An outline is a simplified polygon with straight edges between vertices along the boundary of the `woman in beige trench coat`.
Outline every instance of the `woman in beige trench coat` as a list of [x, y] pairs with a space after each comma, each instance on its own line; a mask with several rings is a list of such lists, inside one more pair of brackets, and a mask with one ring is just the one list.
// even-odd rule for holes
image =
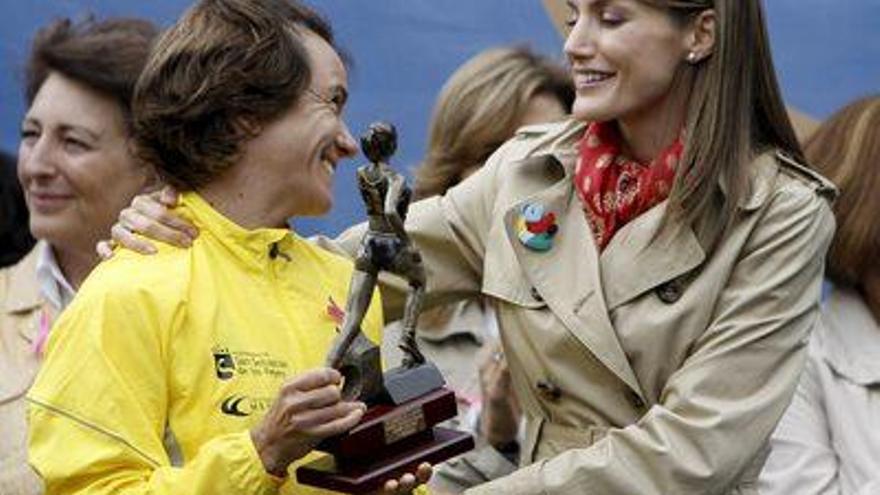
[[[486, 166], [444, 196], [414, 203], [406, 224], [428, 267], [430, 305], [482, 293], [495, 305], [503, 344], [527, 426], [519, 471], [468, 491], [489, 494], [751, 494], [767, 453], [767, 439], [792, 396], [804, 361], [806, 340], [815, 323], [824, 256], [835, 226], [829, 204], [836, 192], [834, 186], [802, 164], [801, 153], [779, 95], [759, 0], [580, 0], [567, 2], [571, 30], [564, 46], [577, 90], [572, 122], [524, 128], [489, 159]], [[164, 229], [144, 216], [145, 212], [166, 223], [169, 215], [142, 201], [141, 211], [127, 210], [115, 231], [117, 240], [136, 247], [128, 228], [156, 237]], [[382, 289], [388, 317], [397, 317], [403, 301], [390, 281]], [[362, 227], [347, 231], [333, 246], [354, 253]]]

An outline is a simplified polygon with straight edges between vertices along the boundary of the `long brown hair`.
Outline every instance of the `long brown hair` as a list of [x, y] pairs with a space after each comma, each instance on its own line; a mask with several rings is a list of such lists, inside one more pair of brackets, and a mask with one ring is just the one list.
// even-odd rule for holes
[[850, 286], [859, 287], [864, 277], [880, 259], [880, 176], [880, 95], [874, 95], [854, 102], [841, 109], [819, 127], [805, 145], [805, 153], [810, 163], [839, 187], [840, 193], [834, 205], [837, 228], [827, 259], [827, 275], [837, 283]]
[[430, 124], [428, 149], [424, 160], [414, 172], [414, 194], [417, 199], [442, 194], [461, 180], [464, 172], [481, 166], [496, 148], [513, 136], [521, 122], [533, 97], [543, 94], [555, 97], [566, 110], [570, 109], [574, 96], [573, 86], [566, 71], [559, 65], [522, 47], [490, 49], [480, 53], [461, 66], [447, 81], [438, 97]]
[[[666, 10], [683, 24], [705, 10], [714, 9], [716, 16], [716, 41], [711, 55], [696, 64], [683, 64], [684, 80], [692, 81], [688, 106], [685, 152], [669, 198], [668, 215], [688, 223], [706, 219], [718, 226], [719, 232], [733, 220], [736, 209], [747, 190], [748, 166], [755, 156], [765, 151], [778, 150], [803, 163], [802, 152], [784, 106], [773, 64], [763, 9], [760, 0], [640, 0]], [[724, 188], [719, 218], [714, 216], [719, 211], [711, 207], [719, 196], [719, 183]]]

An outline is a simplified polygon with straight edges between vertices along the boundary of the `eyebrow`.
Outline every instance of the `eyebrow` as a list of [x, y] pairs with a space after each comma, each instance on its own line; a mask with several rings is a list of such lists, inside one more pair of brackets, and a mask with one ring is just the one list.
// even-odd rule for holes
[[63, 132], [70, 131], [74, 131], [81, 132], [85, 134], [90, 138], [95, 141], [99, 141], [103, 133], [96, 132], [82, 126], [78, 126], [70, 124], [62, 124], [59, 129]]
[[[600, 10], [612, 3], [614, 3], [614, 0], [588, 0], [587, 10]], [[570, 9], [576, 12], [580, 11], [579, 10], [578, 6], [574, 0], [567, 0], [565, 2]]]
[[[91, 139], [95, 141], [99, 141], [103, 133], [93, 131], [90, 129], [83, 126], [71, 124], [63, 123], [58, 128], [62, 133], [71, 131], [83, 133]], [[29, 124], [43, 127], [39, 120], [33, 117], [26, 117], [23, 122], [23, 126]]]

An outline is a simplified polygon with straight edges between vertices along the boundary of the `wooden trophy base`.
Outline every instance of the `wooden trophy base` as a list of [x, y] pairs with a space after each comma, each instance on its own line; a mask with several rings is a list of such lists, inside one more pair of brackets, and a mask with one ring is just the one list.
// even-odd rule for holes
[[415, 473], [419, 465], [425, 462], [436, 464], [474, 448], [474, 440], [470, 434], [440, 427], [433, 425], [455, 416], [457, 412], [454, 393], [445, 388], [441, 388], [397, 406], [383, 404], [370, 408], [361, 422], [348, 433], [329, 439], [318, 446], [317, 450], [332, 454], [300, 467], [296, 471], [297, 481], [302, 484], [348, 493], [366, 493], [378, 490], [389, 480], [398, 479], [407, 472]]
[[373, 461], [367, 464], [348, 464], [336, 460], [334, 456], [328, 455], [305, 466], [298, 468], [296, 474], [298, 483], [336, 491], [356, 494], [369, 493], [378, 490], [389, 480], [398, 479], [405, 473], [415, 473], [419, 465], [425, 462], [436, 464], [474, 448], [474, 440], [470, 434], [440, 427], [435, 427], [427, 432], [432, 434], [426, 439], [426, 443], [416, 444], [405, 450], [395, 450], [386, 454], [378, 452]]

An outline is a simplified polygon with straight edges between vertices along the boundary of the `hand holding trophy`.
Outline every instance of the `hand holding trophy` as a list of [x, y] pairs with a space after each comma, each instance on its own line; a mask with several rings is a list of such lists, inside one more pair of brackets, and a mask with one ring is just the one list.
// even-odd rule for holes
[[[368, 214], [368, 229], [361, 242], [349, 291], [343, 323], [338, 336], [327, 356], [327, 365], [340, 371], [344, 378], [342, 394], [345, 400], [361, 400], [369, 407], [360, 423], [347, 433], [322, 442], [316, 449], [333, 454], [297, 469], [297, 478], [300, 483], [351, 493], [364, 493], [379, 489], [385, 480], [397, 478], [407, 472], [414, 472], [421, 463], [438, 463], [473, 448], [474, 440], [469, 434], [435, 426], [439, 423], [455, 416], [457, 412], [454, 393], [444, 387], [445, 381], [438, 369], [421, 354], [416, 343], [415, 332], [426, 283], [421, 257], [403, 229], [411, 194], [403, 176], [392, 169], [387, 162], [396, 149], [396, 131], [391, 124], [375, 122], [361, 139], [362, 150], [371, 162], [357, 169], [358, 184]], [[361, 324], [376, 286], [379, 274], [384, 271], [403, 277], [409, 285], [399, 346], [404, 354], [401, 365], [383, 374], [379, 347], [362, 334]]]

